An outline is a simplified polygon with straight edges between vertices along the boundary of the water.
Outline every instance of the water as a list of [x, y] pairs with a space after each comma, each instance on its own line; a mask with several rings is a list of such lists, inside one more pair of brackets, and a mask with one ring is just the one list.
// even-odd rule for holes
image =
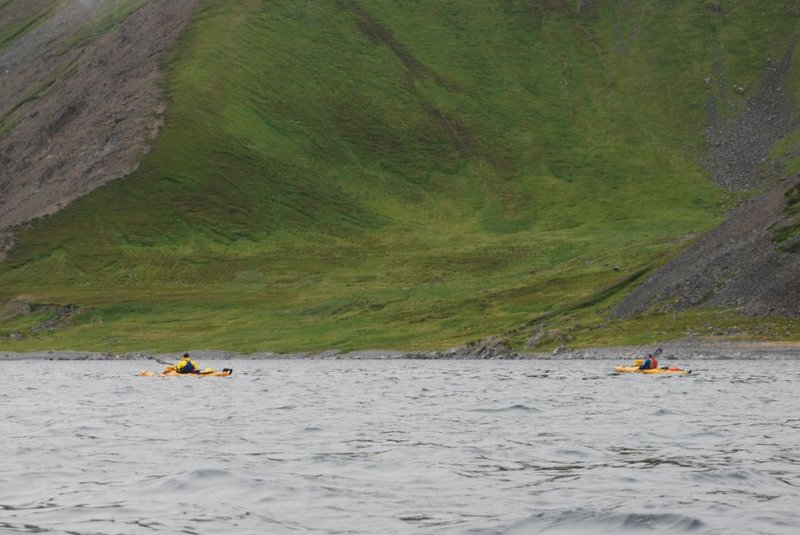
[[235, 368], [231, 378], [144, 378], [133, 375], [141, 367], [157, 368], [151, 361], [32, 361], [6, 361], [0, 389], [0, 533], [397, 534], [666, 533], [796, 533], [800, 522], [800, 402], [796, 392], [800, 361], [681, 361], [697, 375], [670, 377], [612, 374], [610, 361], [203, 361], [200, 365]]

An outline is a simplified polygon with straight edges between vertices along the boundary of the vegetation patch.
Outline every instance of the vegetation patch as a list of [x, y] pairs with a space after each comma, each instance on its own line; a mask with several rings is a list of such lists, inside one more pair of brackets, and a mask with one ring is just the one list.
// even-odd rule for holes
[[800, 252], [800, 185], [796, 185], [786, 192], [786, 205], [784, 209], [785, 219], [773, 229], [773, 241], [779, 246], [780, 250], [789, 253], [796, 253]]
[[[7, 47], [16, 40], [25, 34], [30, 32], [49, 18], [59, 4], [59, 0], [52, 0], [50, 3], [41, 9], [32, 13], [28, 16], [14, 21], [6, 26], [0, 29], [0, 51]], [[0, 6], [1, 9], [8, 2], [2, 2]]]

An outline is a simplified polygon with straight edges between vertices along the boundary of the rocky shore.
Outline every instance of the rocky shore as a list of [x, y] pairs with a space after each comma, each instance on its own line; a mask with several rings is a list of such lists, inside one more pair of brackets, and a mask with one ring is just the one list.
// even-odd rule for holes
[[[779, 342], [695, 340], [671, 341], [656, 345], [585, 348], [560, 347], [551, 352], [519, 352], [511, 350], [504, 342], [496, 339], [490, 339], [442, 351], [361, 350], [349, 352], [335, 351], [284, 353], [260, 352], [249, 354], [212, 350], [189, 350], [193, 357], [201, 361], [241, 359], [254, 360], [279, 360], [306, 359], [329, 360], [378, 360], [401, 359], [436, 360], [513, 360], [536, 359], [557, 360], [617, 360], [624, 362], [644, 356], [660, 347], [663, 351], [660, 357], [661, 361], [733, 359], [800, 359], [800, 343]], [[54, 351], [10, 352], [0, 351], [0, 361], [23, 360], [147, 360], [172, 362], [177, 360], [178, 354], [160, 354], [141, 352], [122, 353], [75, 351]]]

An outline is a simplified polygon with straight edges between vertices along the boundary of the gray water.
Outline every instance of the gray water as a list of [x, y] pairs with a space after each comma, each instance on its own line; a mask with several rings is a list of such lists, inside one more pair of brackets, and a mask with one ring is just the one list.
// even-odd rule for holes
[[800, 528], [800, 402], [797, 395], [800, 361], [680, 361], [696, 373], [687, 377], [613, 374], [611, 361], [426, 361], [404, 360], [336, 361], [202, 361], [202, 366], [232, 366], [237, 372], [230, 378], [147, 378], [134, 376], [140, 367], [159, 368], [151, 361], [6, 361], [0, 383], [0, 533], [136, 534], [140, 533], [331, 534], [733, 533], [797, 533]]

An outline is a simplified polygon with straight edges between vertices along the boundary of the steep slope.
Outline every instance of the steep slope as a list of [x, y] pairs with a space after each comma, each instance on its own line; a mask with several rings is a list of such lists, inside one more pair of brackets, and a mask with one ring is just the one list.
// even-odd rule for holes
[[757, 316], [800, 316], [800, 256], [797, 245], [798, 218], [795, 207], [798, 176], [786, 178], [785, 174], [796, 161], [800, 149], [795, 136], [800, 118], [794, 94], [797, 76], [792, 60], [795, 44], [793, 38], [783, 59], [775, 63], [769, 58], [761, 81], [741, 113], [727, 120], [716, 115], [717, 95], [712, 91], [708, 102], [709, 118], [709, 155], [706, 161], [713, 179], [731, 191], [744, 191], [767, 187], [769, 191], [745, 202], [728, 216], [722, 225], [701, 238], [639, 286], [614, 309], [612, 317], [628, 317], [646, 312], [684, 310], [695, 307], [712, 308], [733, 308], [745, 314]]
[[699, 306], [709, 308], [736, 308], [747, 314], [763, 316], [780, 315], [800, 317], [800, 255], [780, 246], [775, 237], [775, 229], [784, 228], [794, 220], [786, 215], [787, 195], [797, 189], [798, 177], [792, 177], [766, 193], [745, 203], [731, 214], [724, 223], [683, 252], [640, 285], [614, 309], [614, 317], [625, 317], [646, 312], [683, 310]]
[[[485, 5], [465, 0], [389, 3], [339, 0], [308, 3], [204, 2], [169, 60], [168, 107], [161, 136], [133, 174], [103, 186], [51, 216], [15, 229], [19, 241], [0, 270], [0, 300], [8, 304], [0, 329], [12, 347], [171, 348], [194, 346], [284, 350], [335, 347], [445, 347], [590, 305], [601, 320], [635, 277], [720, 220], [731, 198], [705, 171], [708, 82], [718, 71], [742, 89], [719, 94], [713, 110], [723, 121], [744, 111], [769, 57], [782, 57], [798, 25], [792, 4], [738, 2], [723, 10], [700, 3], [550, 2], [507, 1]], [[30, 107], [7, 135], [39, 116]], [[142, 2], [137, 14], [174, 3]], [[90, 142], [104, 147], [108, 132]]]
[[109, 181], [127, 175], [137, 168], [139, 159], [162, 126], [166, 103], [157, 82], [164, 75], [158, 62], [177, 39], [196, 5], [197, 0], [181, 0], [166, 2], [125, 1], [121, 0], [66, 2], [50, 0], [3, 2], [0, 6], [0, 172], [0, 229], [54, 212]]
[[742, 86], [726, 87], [724, 72], [717, 75], [720, 79], [719, 87], [712, 87], [707, 100], [708, 120], [707, 137], [709, 145], [708, 155], [705, 160], [713, 180], [730, 191], [749, 191], [774, 182], [784, 170], [775, 165], [779, 162], [771, 161], [770, 156], [778, 141], [797, 131], [799, 119], [794, 86], [797, 76], [792, 70], [795, 45], [794, 37], [780, 61], [774, 61], [769, 57], [765, 59], [766, 65], [762, 77], [752, 95], [747, 98], [745, 109], [731, 118], [720, 115], [717, 110], [718, 104], [727, 91], [746, 91]]

